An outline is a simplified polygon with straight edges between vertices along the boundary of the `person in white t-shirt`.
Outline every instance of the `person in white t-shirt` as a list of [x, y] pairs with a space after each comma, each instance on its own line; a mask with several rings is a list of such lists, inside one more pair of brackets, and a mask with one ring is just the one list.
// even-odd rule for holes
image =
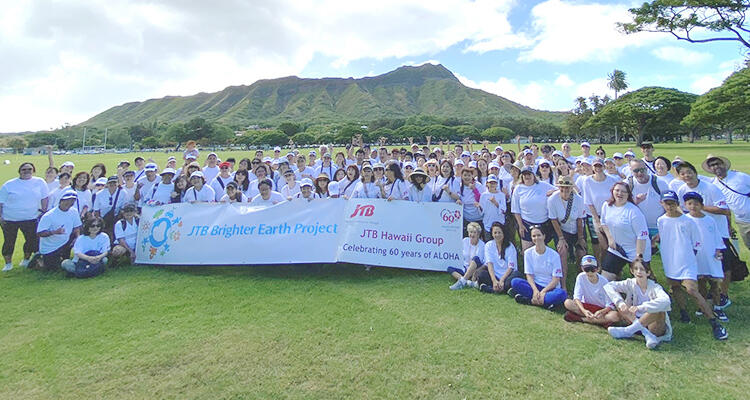
[[173, 179], [175, 174], [175, 170], [171, 168], [166, 168], [160, 173], [161, 181], [153, 185], [149, 191], [145, 193], [145, 204], [152, 205], [158, 205], [169, 204], [171, 200], [171, 195], [174, 190], [174, 186]]
[[[72, 208], [77, 196], [74, 191], [70, 190], [62, 195], [58, 205], [43, 215], [37, 227], [37, 234], [40, 238], [39, 243], [39, 253], [42, 259], [42, 263], [41, 268], [48, 271], [53, 271], [58, 269], [63, 259], [69, 258], [72, 246], [79, 234], [81, 223], [80, 216], [76, 210]], [[32, 259], [30, 265], [34, 263]]]
[[478, 288], [475, 273], [478, 268], [483, 265], [484, 251], [484, 242], [480, 239], [481, 227], [478, 223], [472, 222], [467, 225], [468, 236], [462, 240], [463, 256], [463, 264], [461, 268], [457, 267], [448, 267], [447, 272], [457, 281], [449, 287], [452, 290], [459, 290], [467, 287]]
[[[122, 207], [122, 218], [115, 223], [114, 232], [115, 241], [111, 253], [113, 260], [118, 260], [126, 257], [130, 262], [134, 262], [136, 257], [136, 244], [139, 221], [137, 217], [137, 206], [133, 203], [128, 203]], [[111, 265], [116, 265], [119, 263], [115, 262]]]
[[567, 293], [560, 285], [563, 272], [559, 254], [554, 250], [546, 246], [547, 240], [541, 226], [533, 225], [529, 229], [533, 246], [524, 251], [524, 266], [525, 278], [516, 278], [511, 281], [511, 289], [507, 294], [512, 297], [520, 304], [529, 304], [539, 306], [551, 310], [564, 302], [567, 297]]
[[453, 166], [449, 160], [444, 160], [440, 162], [439, 169], [439, 174], [432, 181], [429, 185], [432, 192], [432, 197], [434, 202], [454, 202], [459, 199], [458, 193], [456, 193], [460, 185], [460, 178], [455, 177], [453, 169]]
[[716, 156], [709, 154], [706, 159], [702, 164], [703, 169], [716, 176], [712, 182], [724, 195], [727, 205], [733, 214], [740, 235], [746, 247], [750, 250], [750, 175], [742, 172], [731, 170], [731, 161], [725, 157]]
[[488, 241], [492, 240], [491, 226], [496, 222], [505, 225], [505, 215], [507, 208], [507, 202], [505, 194], [498, 189], [501, 181], [496, 175], [490, 174], [487, 178], [485, 191], [480, 195], [479, 206], [483, 216], [483, 225], [485, 229], [485, 239]]
[[259, 194], [254, 197], [249, 204], [256, 206], [265, 207], [269, 207], [281, 203], [285, 201], [282, 195], [278, 192], [272, 190], [272, 184], [269, 179], [264, 179], [258, 183]]
[[421, 167], [418, 167], [410, 174], [409, 179], [410, 183], [408, 186], [408, 197], [410, 201], [420, 203], [427, 203], [432, 202], [432, 191], [428, 185], [430, 178]]
[[601, 228], [607, 239], [608, 248], [602, 263], [602, 275], [611, 281], [618, 279], [625, 264], [633, 261], [637, 258], [641, 258], [645, 264], [651, 261], [651, 243], [645, 218], [639, 208], [634, 204], [630, 187], [623, 181], [615, 183], [611, 190], [611, 198], [601, 206]]
[[290, 169], [289, 169], [284, 172], [284, 179], [285, 183], [281, 189], [280, 192], [285, 199], [290, 200], [296, 196], [301, 190], [299, 182], [296, 179], [295, 173]]
[[544, 236], [553, 239], [550, 233], [551, 227], [547, 210], [547, 199], [548, 193], [555, 190], [555, 187], [545, 182], [539, 182], [531, 169], [527, 168], [521, 171], [520, 180], [519, 184], [514, 187], [511, 197], [511, 211], [515, 218], [524, 251], [533, 246], [528, 228], [532, 225], [540, 225], [544, 231]]
[[346, 199], [351, 198], [353, 192], [356, 186], [359, 181], [359, 174], [360, 176], [359, 167], [355, 164], [351, 164], [346, 167], [346, 175], [339, 183], [340, 193], [341, 197], [346, 198]]
[[[714, 299], [714, 313], [719, 320], [728, 322], [728, 317], [720, 306], [720, 285], [725, 276], [723, 270], [721, 261], [726, 247], [719, 233], [714, 220], [703, 213], [703, 200], [699, 193], [687, 192], [683, 198], [686, 208], [690, 211], [687, 215], [697, 225], [699, 236], [699, 243], [696, 255], [698, 262], [697, 274], [699, 291], [706, 300]], [[695, 313], [702, 315], [701, 310]]]
[[60, 196], [64, 193], [71, 189], [71, 178], [70, 174], [66, 173], [61, 173], [58, 178], [59, 186], [53, 190], [49, 194], [48, 201], [48, 205], [51, 207], [57, 206]]
[[632, 175], [625, 180], [632, 189], [634, 202], [642, 212], [646, 220], [649, 231], [649, 235], [652, 239], [658, 232], [656, 222], [659, 217], [665, 213], [660, 201], [661, 194], [669, 190], [669, 186], [663, 181], [659, 179], [654, 175], [650, 175], [646, 166], [642, 160], [631, 160], [630, 165]]
[[403, 176], [403, 174], [397, 162], [389, 162], [384, 171], [385, 179], [381, 184], [376, 183], [380, 190], [380, 198], [390, 201], [397, 200], [408, 200], [408, 188]]
[[191, 174], [190, 179], [191, 187], [186, 190], [182, 202], [189, 203], [211, 202], [215, 202], [215, 193], [213, 189], [205, 184], [206, 183], [204, 175], [201, 171], [196, 171]]
[[573, 182], [569, 176], [559, 176], [557, 183], [558, 191], [552, 194], [547, 200], [547, 212], [555, 234], [556, 250], [560, 254], [563, 271], [563, 286], [567, 288], [567, 264], [569, 256], [575, 256], [576, 263], [586, 252], [586, 243], [584, 233], [585, 208], [581, 197], [573, 191]]
[[609, 281], [598, 272], [598, 264], [596, 258], [591, 255], [585, 255], [581, 260], [581, 272], [576, 279], [573, 298], [565, 300], [564, 305], [567, 311], [565, 314], [564, 319], [569, 322], [584, 322], [597, 325], [608, 326], [619, 321], [619, 318], [616, 313], [610, 313], [614, 310], [614, 306], [604, 290], [604, 287]]
[[212, 152], [208, 154], [206, 161], [206, 166], [202, 170], [204, 177], [205, 181], [208, 183], [212, 182], [215, 177], [219, 174], [220, 170], [217, 164], [218, 162], [218, 157], [216, 153]]
[[215, 200], [219, 202], [225, 191], [226, 185], [234, 180], [231, 169], [231, 163], [225, 161], [219, 164], [219, 174], [214, 177], [212, 181], [208, 181], [210, 186], [214, 190], [215, 196]]
[[654, 349], [659, 343], [672, 340], [672, 329], [668, 313], [671, 309], [671, 302], [670, 298], [660, 285], [649, 278], [652, 274], [650, 267], [639, 259], [635, 259], [630, 265], [630, 270], [634, 278], [618, 281], [610, 281], [603, 288], [615, 307], [618, 319], [630, 325], [623, 327], [610, 326], [607, 331], [612, 337], [618, 339], [629, 338], [640, 332], [645, 337], [647, 348]]
[[692, 297], [711, 324], [714, 336], [718, 340], [725, 340], [728, 336], [726, 330], [717, 320], [712, 309], [700, 293], [698, 289], [696, 251], [699, 245], [699, 233], [694, 221], [682, 213], [676, 192], [668, 191], [662, 194], [662, 204], [665, 210], [665, 214], [659, 218], [657, 223], [659, 230], [658, 240], [661, 241], [661, 256], [665, 274], [671, 288], [672, 295], [680, 313], [680, 322], [690, 323], [690, 317], [687, 311], [687, 300], [685, 292]]
[[[107, 256], [110, 250], [110, 238], [102, 230], [104, 222], [100, 217], [91, 216], [83, 225], [81, 235], [77, 237], [73, 246], [73, 259], [66, 259], [61, 262], [61, 268], [67, 272], [74, 273], [78, 272], [77, 276], [82, 277], [89, 277], [97, 275], [103, 272], [104, 266], [107, 262]], [[91, 272], [85, 273], [86, 270]]]
[[239, 190], [237, 184], [233, 181], [226, 184], [225, 192], [219, 200], [220, 202], [225, 203], [246, 203], [249, 201], [246, 195]]
[[314, 177], [315, 172], [314, 168], [310, 167], [306, 165], [306, 159], [304, 155], [301, 154], [297, 156], [296, 165], [293, 169], [295, 170], [296, 180], [300, 181], [305, 178], [309, 178], [311, 181]]
[[377, 198], [380, 192], [378, 187], [374, 183], [373, 167], [368, 162], [362, 165], [361, 176], [359, 181], [356, 185], [351, 197], [352, 198]]
[[315, 199], [319, 199], [321, 197], [316, 193], [314, 192], [313, 187], [313, 183], [311, 179], [307, 178], [303, 178], [300, 184], [300, 193], [296, 194], [293, 200], [298, 200], [311, 201]]
[[2, 249], [2, 253], [5, 260], [4, 272], [12, 269], [12, 258], [19, 228], [22, 233], [25, 241], [23, 246], [24, 258], [20, 265], [24, 267], [29, 265], [31, 254], [38, 251], [39, 243], [36, 233], [37, 229], [37, 219], [40, 213], [46, 212], [48, 205], [49, 188], [47, 184], [42, 178], [34, 177], [35, 167], [31, 162], [22, 162], [18, 169], [19, 177], [7, 181], [0, 189], [0, 224], [2, 228], [4, 240]]
[[594, 253], [598, 260], [603, 260], [607, 245], [605, 236], [601, 235], [601, 217], [600, 212], [602, 205], [610, 198], [611, 188], [620, 180], [607, 176], [604, 172], [604, 168], [602, 160], [597, 159], [592, 162], [594, 174], [582, 180], [582, 189], [584, 204], [588, 207], [589, 213], [592, 217], [594, 228], [591, 232], [592, 242]]
[[492, 240], [485, 243], [484, 250], [484, 265], [476, 270], [477, 281], [479, 284], [479, 290], [486, 293], [505, 293], [511, 287], [511, 283], [514, 278], [523, 278], [523, 274], [518, 271], [518, 256], [517, 251], [514, 245], [511, 241], [510, 235], [507, 235], [505, 229], [501, 223], [496, 221], [491, 224], [491, 228]]
[[143, 207], [148, 199], [147, 198], [155, 184], [161, 181], [157, 176], [158, 166], [154, 163], [147, 163], [144, 169], [146, 174], [137, 181], [137, 188], [135, 192], [134, 198], [138, 203], [138, 207]]

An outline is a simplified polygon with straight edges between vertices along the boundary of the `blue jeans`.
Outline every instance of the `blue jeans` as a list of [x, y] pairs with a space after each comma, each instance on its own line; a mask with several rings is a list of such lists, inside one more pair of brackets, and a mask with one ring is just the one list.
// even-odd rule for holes
[[[562, 304], [567, 298], [567, 293], [564, 289], [556, 288], [546, 292], [544, 299], [544, 306]], [[514, 278], [511, 282], [511, 287], [519, 294], [530, 299], [533, 297], [533, 290], [528, 281], [524, 278]], [[545, 288], [540, 285], [536, 284], [538, 290], [540, 291]]]

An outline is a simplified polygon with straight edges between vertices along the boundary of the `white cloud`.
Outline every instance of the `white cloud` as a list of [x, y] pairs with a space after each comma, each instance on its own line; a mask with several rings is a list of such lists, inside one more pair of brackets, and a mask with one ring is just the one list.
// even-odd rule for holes
[[554, 83], [556, 85], [554, 86], [566, 87], [570, 87], [574, 85], [575, 84], [570, 78], [567, 74], [560, 74], [556, 79]]
[[526, 106], [539, 109], [544, 108], [546, 103], [545, 98], [549, 93], [548, 83], [532, 81], [523, 83], [503, 77], [498, 78], [496, 81], [484, 81], [476, 82], [458, 74], [455, 74], [461, 83], [469, 87], [483, 90], [490, 93], [503, 97]]
[[532, 27], [534, 31], [534, 43], [531, 48], [522, 52], [519, 61], [545, 61], [565, 64], [583, 61], [613, 61], [625, 48], [641, 46], [660, 39], [659, 35], [647, 35], [643, 34], [625, 35], [618, 31], [615, 24], [629, 19], [628, 4], [606, 4], [570, 2], [558, 0], [550, 0], [535, 6], [532, 10]]
[[383, 0], [374, 7], [372, 3], [341, 0], [283, 0], [268, 2], [249, 0], [228, 0], [217, 2], [190, 2], [171, 0], [137, 3], [125, 0], [82, 0], [54, 3], [37, 0], [10, 4], [0, 14], [0, 54], [4, 55], [0, 68], [0, 103], [5, 106], [0, 131], [44, 129], [67, 122], [75, 123], [119, 103], [169, 95], [189, 95], [199, 91], [216, 91], [230, 85], [248, 84], [260, 79], [299, 74], [316, 55], [333, 60], [332, 67], [340, 68], [355, 60], [418, 57], [426, 58], [458, 43], [477, 44], [479, 48], [493, 42], [493, 46], [518, 47], [524, 38], [513, 33], [507, 17], [514, 0], [440, 0], [429, 2], [417, 0]]
[[661, 60], [679, 63], [686, 66], [690, 66], [706, 62], [712, 59], [712, 55], [709, 53], [690, 50], [681, 47], [671, 46], [664, 46], [652, 50], [650, 53]]

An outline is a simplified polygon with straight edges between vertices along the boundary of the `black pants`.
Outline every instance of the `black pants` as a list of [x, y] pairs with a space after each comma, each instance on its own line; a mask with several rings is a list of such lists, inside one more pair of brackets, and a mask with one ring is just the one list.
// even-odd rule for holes
[[14, 252], [18, 231], [20, 229], [24, 237], [25, 241], [23, 248], [24, 253], [28, 254], [33, 253], [38, 251], [38, 238], [36, 233], [38, 221], [35, 219], [32, 220], [20, 221], [4, 221], [2, 224], [2, 229], [4, 237], [4, 242], [2, 248], [2, 256], [12, 256]]
[[[487, 269], [486, 265], [481, 267], [476, 271], [477, 277], [477, 281], [479, 285], [484, 284], [492, 286], [492, 280], [490, 276], [488, 268]], [[525, 275], [515, 270], [508, 275], [508, 276], [503, 283], [503, 292], [505, 292], [511, 287], [511, 283], [512, 279], [517, 278], [521, 278], [525, 279]]]
[[42, 269], [48, 271], [55, 271], [60, 269], [62, 261], [70, 258], [73, 241], [69, 240], [66, 244], [57, 249], [50, 253], [42, 255], [43, 265]]

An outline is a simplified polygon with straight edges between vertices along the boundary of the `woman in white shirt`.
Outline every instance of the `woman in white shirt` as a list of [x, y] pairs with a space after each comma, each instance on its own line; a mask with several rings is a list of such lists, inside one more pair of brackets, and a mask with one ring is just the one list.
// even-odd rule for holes
[[501, 182], [496, 175], [492, 174], [487, 178], [485, 191], [480, 195], [479, 206], [483, 216], [483, 225], [485, 229], [485, 237], [488, 241], [492, 239], [491, 227], [496, 221], [504, 226], [506, 219], [507, 200], [505, 195], [502, 191], [498, 190], [499, 183]]
[[667, 312], [671, 311], [671, 302], [669, 296], [658, 283], [649, 279], [652, 273], [650, 267], [638, 259], [630, 264], [630, 270], [634, 278], [618, 281], [611, 281], [603, 287], [610, 300], [614, 305], [617, 318], [630, 324], [624, 327], [609, 327], [608, 331], [612, 337], [617, 339], [633, 337], [638, 332], [642, 333], [646, 340], [646, 346], [650, 349], [654, 349], [661, 341], [670, 341], [672, 337], [672, 328]]
[[259, 194], [254, 197], [250, 203], [251, 205], [264, 207], [268, 207], [284, 202], [283, 196], [278, 192], [272, 190], [272, 184], [270, 179], [265, 179], [258, 183]]
[[319, 176], [324, 173], [329, 177], [329, 181], [333, 177], [337, 169], [336, 165], [332, 163], [330, 153], [327, 153], [322, 156], [322, 161], [320, 165], [315, 169], [315, 176]]
[[491, 226], [492, 240], [485, 243], [484, 250], [484, 265], [477, 270], [476, 273], [480, 291], [487, 293], [503, 293], [510, 289], [513, 278], [523, 278], [523, 274], [518, 271], [517, 255], [517, 251], [511, 240], [510, 235], [506, 235], [503, 225], [499, 222], [493, 222]]
[[339, 181], [339, 192], [342, 197], [347, 199], [351, 197], [356, 187], [359, 182], [359, 176], [360, 174], [359, 169], [356, 164], [352, 164], [346, 167], [346, 174], [344, 178]]
[[76, 204], [74, 204], [83, 219], [89, 214], [93, 207], [92, 194], [88, 187], [89, 175], [86, 171], [81, 171], [76, 174], [72, 181], [72, 187], [77, 196]]
[[329, 198], [330, 196], [328, 188], [330, 181], [329, 176], [325, 173], [321, 173], [314, 181], [315, 188], [315, 192], [322, 198]]
[[440, 163], [439, 174], [430, 185], [432, 193], [432, 198], [434, 202], [454, 202], [458, 199], [458, 195], [455, 193], [460, 185], [460, 179], [455, 178], [453, 166], [449, 160], [444, 160]]
[[390, 162], [385, 169], [385, 173], [386, 181], [381, 184], [376, 183], [380, 190], [380, 198], [390, 201], [395, 200], [408, 200], [408, 189], [403, 177], [403, 174], [397, 162]]
[[569, 299], [565, 300], [564, 305], [567, 311], [563, 319], [569, 322], [582, 322], [604, 326], [608, 326], [619, 321], [619, 318], [616, 313], [612, 313], [614, 307], [606, 292], [604, 291], [604, 287], [609, 281], [598, 272], [598, 264], [595, 257], [591, 255], [584, 255], [581, 260], [581, 268], [582, 272], [578, 274], [575, 283], [573, 299]]
[[220, 198], [220, 202], [225, 203], [247, 203], [248, 199], [246, 195], [239, 190], [237, 184], [234, 182], [228, 182], [225, 189], [225, 194]]
[[480, 239], [481, 227], [478, 223], [472, 222], [467, 225], [468, 237], [463, 238], [463, 264], [462, 268], [454, 267], [448, 267], [447, 271], [457, 281], [449, 287], [452, 290], [459, 290], [467, 287], [478, 288], [478, 284], [476, 280], [475, 272], [479, 266], [483, 266], [484, 250], [484, 242]]
[[300, 186], [296, 179], [295, 173], [291, 169], [287, 169], [284, 174], [285, 185], [281, 188], [280, 192], [285, 199], [290, 200], [294, 197], [300, 192]]
[[73, 248], [74, 258], [62, 260], [61, 268], [75, 275], [80, 278], [91, 277], [101, 274], [107, 261], [107, 256], [110, 250], [110, 238], [106, 233], [102, 232], [103, 222], [103, 218], [91, 216], [83, 225], [82, 233], [75, 241]]
[[259, 194], [258, 187], [260, 182], [267, 178], [272, 185], [271, 190], [275, 190], [276, 187], [273, 179], [268, 177], [270, 168], [263, 163], [262, 163], [255, 168], [255, 174], [257, 178], [249, 183], [248, 193], [246, 193], [247, 197], [252, 199]]
[[233, 180], [237, 185], [237, 189], [247, 196], [250, 191], [250, 182], [249, 171], [242, 169], [235, 171]]
[[611, 190], [611, 198], [601, 206], [601, 228], [607, 239], [608, 247], [602, 263], [602, 275], [611, 281], [618, 279], [625, 264], [631, 262], [637, 258], [641, 258], [647, 265], [651, 258], [651, 246], [646, 219], [641, 211], [634, 203], [631, 190], [628, 184], [622, 181], [615, 183]]
[[670, 172], [671, 166], [670, 160], [663, 156], [657, 156], [654, 162], [655, 175], [660, 179], [668, 186], [675, 178]]
[[555, 190], [555, 187], [545, 182], [539, 182], [534, 174], [532, 169], [526, 168], [521, 173], [519, 184], [515, 186], [511, 198], [511, 212], [513, 213], [522, 243], [522, 248], [524, 251], [532, 246], [530, 233], [528, 228], [533, 225], [539, 225], [544, 231], [546, 237], [552, 238], [550, 225], [547, 210], [547, 196], [548, 192]]
[[508, 291], [508, 295], [514, 298], [519, 304], [536, 305], [551, 310], [560, 305], [567, 299], [567, 292], [561, 288], [562, 268], [559, 254], [554, 250], [546, 246], [547, 241], [544, 232], [540, 226], [534, 224], [529, 230], [534, 246], [524, 251], [524, 262], [525, 278], [516, 278], [511, 281], [511, 290]]
[[604, 172], [603, 161], [598, 159], [593, 162], [594, 174], [582, 180], [583, 199], [592, 219], [593, 229], [588, 230], [591, 240], [595, 255], [599, 260], [603, 260], [607, 245], [606, 241], [606, 237], [600, 237], [601, 225], [601, 218], [600, 214], [602, 205], [610, 198], [611, 188], [620, 180], [607, 176]]
[[362, 167], [361, 176], [352, 193], [352, 198], [377, 198], [379, 194], [379, 188], [374, 184], [375, 179], [373, 173], [373, 167], [369, 164], [364, 164]]
[[300, 200], [311, 201], [320, 198], [318, 194], [314, 192], [312, 180], [308, 178], [303, 178], [300, 184], [301, 189], [300, 193], [296, 193], [294, 200]]
[[[31, 162], [22, 162], [18, 169], [19, 177], [7, 181], [0, 189], [0, 224], [2, 228], [4, 240], [2, 250], [5, 263], [4, 272], [12, 269], [11, 261], [15, 246], [18, 230], [22, 232], [25, 241], [23, 246], [24, 258], [20, 265], [24, 267], [28, 266], [31, 254], [38, 251], [39, 241], [36, 233], [37, 231], [38, 216], [46, 212], [48, 207], [49, 188], [47, 184], [42, 178], [34, 177], [35, 167]], [[49, 206], [54, 209], [54, 204]]]
[[432, 193], [427, 184], [430, 180], [430, 177], [425, 173], [423, 169], [418, 167], [409, 175], [410, 184], [408, 187], [408, 199], [413, 202], [421, 203], [432, 202]]
[[183, 197], [183, 202], [189, 203], [210, 202], [215, 202], [215, 193], [213, 189], [205, 184], [204, 174], [200, 171], [196, 171], [191, 174], [190, 179], [191, 187], [187, 189]]

